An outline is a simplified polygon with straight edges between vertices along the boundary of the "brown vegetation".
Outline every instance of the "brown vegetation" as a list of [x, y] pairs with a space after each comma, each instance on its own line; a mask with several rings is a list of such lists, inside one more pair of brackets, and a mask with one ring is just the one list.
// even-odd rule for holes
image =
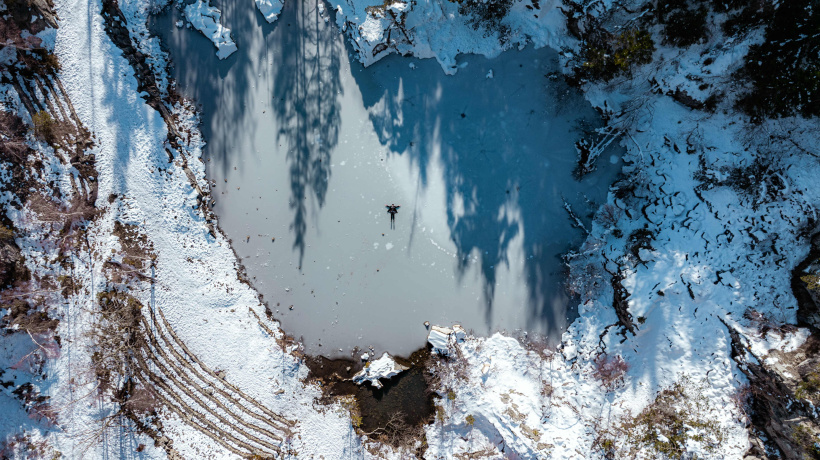
[[602, 353], [594, 360], [595, 368], [592, 375], [609, 391], [623, 384], [625, 376], [629, 367], [628, 363], [619, 355], [612, 356]]

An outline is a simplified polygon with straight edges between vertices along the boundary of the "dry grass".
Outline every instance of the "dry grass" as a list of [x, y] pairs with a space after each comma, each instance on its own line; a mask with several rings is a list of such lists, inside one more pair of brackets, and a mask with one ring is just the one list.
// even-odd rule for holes
[[695, 384], [689, 379], [685, 377], [669, 388], [659, 392], [654, 400], [636, 416], [626, 415], [616, 423], [607, 427], [600, 423], [596, 430], [600, 434], [593, 445], [594, 449], [605, 458], [650, 458], [679, 460], [692, 457], [688, 449], [693, 444], [706, 453], [716, 453], [726, 437], [726, 431], [714, 420], [710, 418], [711, 409], [702, 393], [705, 387], [701, 384]]

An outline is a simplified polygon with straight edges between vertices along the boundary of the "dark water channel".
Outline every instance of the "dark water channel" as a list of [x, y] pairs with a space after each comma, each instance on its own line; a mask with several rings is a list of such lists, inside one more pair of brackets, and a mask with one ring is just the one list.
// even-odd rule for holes
[[[197, 31], [173, 25], [183, 14], [173, 7], [153, 20], [152, 28], [170, 52], [180, 92], [201, 104], [208, 178], [214, 183], [215, 213], [256, 286], [288, 333], [303, 339], [308, 352], [340, 357], [356, 346], [406, 355], [425, 344], [424, 321], [445, 325], [460, 323], [482, 336], [498, 330], [525, 330], [557, 339], [571, 316], [571, 302], [563, 291], [561, 254], [583, 240], [562, 206], [565, 198], [581, 216], [590, 211], [589, 202], [601, 202], [619, 167], [606, 154], [596, 171], [579, 182], [573, 178], [579, 127], [601, 123], [580, 95], [546, 76], [557, 69], [556, 54], [549, 49], [509, 51], [492, 60], [464, 55], [457, 76], [446, 76], [435, 61], [391, 56], [365, 70], [353, 57], [333, 19], [324, 17], [314, 1], [287, 1], [279, 21], [269, 26], [250, 1], [214, 1], [240, 50], [220, 62], [211, 43]], [[401, 205], [392, 230], [385, 204]]]

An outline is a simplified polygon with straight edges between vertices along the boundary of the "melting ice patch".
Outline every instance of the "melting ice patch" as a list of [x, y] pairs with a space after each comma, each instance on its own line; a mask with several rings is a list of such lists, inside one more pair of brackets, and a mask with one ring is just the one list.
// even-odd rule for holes
[[209, 1], [199, 0], [196, 2], [185, 7], [185, 12], [186, 18], [190, 21], [192, 25], [210, 40], [216, 46], [217, 50], [216, 56], [220, 59], [225, 59], [238, 49], [231, 36], [230, 29], [223, 27], [220, 22], [221, 18], [221, 14], [220, 10], [209, 5]]
[[278, 17], [281, 12], [284, 3], [280, 0], [255, 0], [256, 7], [266, 20], [269, 23], [273, 23]]

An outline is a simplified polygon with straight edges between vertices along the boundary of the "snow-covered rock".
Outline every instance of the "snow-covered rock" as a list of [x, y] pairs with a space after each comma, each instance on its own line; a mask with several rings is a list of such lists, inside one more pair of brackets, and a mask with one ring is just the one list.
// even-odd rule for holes
[[449, 335], [454, 331], [448, 328], [433, 325], [428, 335], [428, 341], [435, 352], [442, 354], [448, 354]]
[[428, 342], [432, 347], [434, 352], [444, 355], [449, 354], [449, 347], [451, 340], [458, 342], [462, 341], [466, 338], [467, 333], [462, 326], [455, 324], [452, 328], [448, 328], [439, 326], [432, 326], [432, 327], [428, 335]]
[[459, 324], [455, 324], [452, 329], [453, 329], [452, 337], [457, 341], [462, 341], [467, 337], [467, 333], [465, 329], [460, 325]]
[[379, 359], [366, 364], [364, 368], [351, 379], [358, 384], [362, 384], [367, 380], [376, 388], [383, 388], [380, 379], [384, 378], [388, 379], [409, 368], [398, 363], [386, 352]]
[[220, 10], [209, 5], [209, 1], [205, 0], [200, 0], [185, 7], [185, 13], [186, 17], [194, 27], [205, 35], [215, 45], [218, 50], [216, 54], [220, 59], [225, 59], [237, 50], [237, 46], [231, 37], [229, 29], [221, 25], [221, 14]]
[[264, 17], [269, 24], [275, 22], [283, 7], [283, 2], [280, 0], [255, 0], [255, 3], [259, 11]]

